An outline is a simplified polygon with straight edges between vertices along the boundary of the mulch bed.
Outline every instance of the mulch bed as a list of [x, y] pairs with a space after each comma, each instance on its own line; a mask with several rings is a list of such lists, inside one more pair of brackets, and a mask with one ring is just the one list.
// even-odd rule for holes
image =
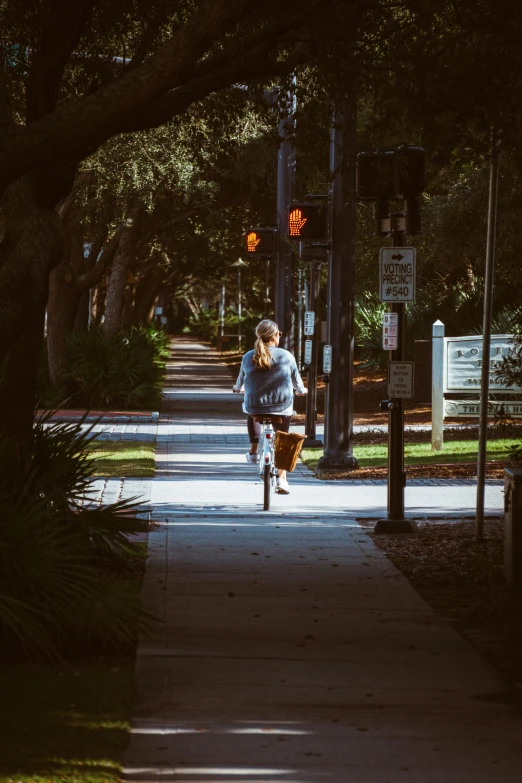
[[[477, 472], [477, 462], [455, 463], [420, 465], [406, 466], [407, 479], [418, 478], [476, 478]], [[369, 480], [386, 479], [387, 475], [387, 466], [381, 467], [371, 467], [348, 471], [333, 471], [329, 473], [323, 473], [318, 477], [323, 480], [358, 480], [365, 479]], [[486, 478], [493, 479], [503, 478], [505, 467], [519, 467], [521, 465], [502, 461], [486, 463]]]
[[522, 595], [514, 594], [505, 581], [503, 571], [503, 519], [488, 519], [485, 523], [485, 533], [483, 543], [475, 540], [473, 520], [441, 521], [418, 521], [419, 533], [412, 535], [377, 535], [373, 533], [374, 521], [358, 520], [360, 524], [433, 609], [445, 620], [452, 624], [461, 635], [498, 669], [506, 681], [522, 688]]

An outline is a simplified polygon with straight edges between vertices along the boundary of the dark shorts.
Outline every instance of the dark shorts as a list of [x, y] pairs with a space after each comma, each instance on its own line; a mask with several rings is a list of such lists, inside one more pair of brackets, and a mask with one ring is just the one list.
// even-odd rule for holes
[[[258, 422], [255, 422], [253, 416], [248, 415], [247, 422], [248, 434], [251, 443], [259, 443], [262, 430], [262, 424]], [[282, 416], [282, 422], [273, 425], [275, 432], [282, 431], [288, 434], [292, 416]]]

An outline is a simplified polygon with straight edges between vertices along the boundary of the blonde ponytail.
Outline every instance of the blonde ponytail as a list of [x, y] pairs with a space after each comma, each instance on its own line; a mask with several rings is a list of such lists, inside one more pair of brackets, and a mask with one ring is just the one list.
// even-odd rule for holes
[[279, 331], [277, 324], [269, 319], [265, 319], [257, 325], [255, 332], [257, 337], [254, 348], [253, 362], [258, 369], [265, 370], [271, 369], [272, 357], [268, 345], [276, 336]]

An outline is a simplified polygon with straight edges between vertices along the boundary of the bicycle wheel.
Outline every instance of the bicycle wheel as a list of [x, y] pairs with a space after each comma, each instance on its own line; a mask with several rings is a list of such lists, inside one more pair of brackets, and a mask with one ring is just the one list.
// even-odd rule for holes
[[265, 465], [263, 477], [264, 481], [264, 502], [263, 509], [266, 511], [270, 510], [271, 492], [272, 488], [272, 484], [271, 465]]

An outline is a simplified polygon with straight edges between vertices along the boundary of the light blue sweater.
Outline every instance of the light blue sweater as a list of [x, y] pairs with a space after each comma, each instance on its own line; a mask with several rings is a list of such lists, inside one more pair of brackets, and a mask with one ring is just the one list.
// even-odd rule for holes
[[254, 350], [249, 351], [243, 356], [240, 371], [235, 385], [238, 390], [244, 385], [245, 393], [243, 411], [249, 414], [278, 413], [284, 415], [291, 415], [293, 408], [293, 401], [294, 389], [302, 394], [306, 391], [299, 373], [294, 356], [287, 350], [273, 346], [268, 346], [272, 357], [272, 365], [270, 370], [261, 370], [253, 362]]

